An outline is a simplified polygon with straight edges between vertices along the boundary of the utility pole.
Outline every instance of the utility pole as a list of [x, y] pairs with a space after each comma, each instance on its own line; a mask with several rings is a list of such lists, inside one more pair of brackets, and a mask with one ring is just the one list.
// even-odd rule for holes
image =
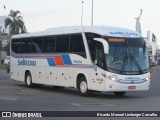
[[83, 24], [83, 5], [84, 1], [81, 1], [82, 5], [82, 9], [81, 18], [81, 27]]
[[92, 1], [92, 6], [91, 19], [91, 26], [93, 26], [93, 0]]

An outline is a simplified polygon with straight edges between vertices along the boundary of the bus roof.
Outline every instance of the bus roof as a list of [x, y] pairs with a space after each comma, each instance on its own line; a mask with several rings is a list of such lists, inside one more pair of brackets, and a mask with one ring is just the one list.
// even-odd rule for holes
[[129, 29], [117, 27], [101, 26], [82, 26], [84, 27], [80, 26], [69, 26], [71, 27], [66, 27], [52, 28], [48, 29], [45, 31], [36, 32], [32, 33], [27, 33], [16, 35], [15, 35], [11, 38], [23, 38], [30, 37], [47, 36], [55, 35], [68, 34], [77, 33], [86, 32], [95, 33], [106, 36], [121, 37], [143, 37], [137, 32]]

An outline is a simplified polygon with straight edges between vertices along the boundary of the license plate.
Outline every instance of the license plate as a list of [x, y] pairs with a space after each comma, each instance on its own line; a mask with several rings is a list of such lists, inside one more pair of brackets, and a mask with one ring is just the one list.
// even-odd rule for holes
[[128, 89], [136, 89], [136, 86], [128, 86]]

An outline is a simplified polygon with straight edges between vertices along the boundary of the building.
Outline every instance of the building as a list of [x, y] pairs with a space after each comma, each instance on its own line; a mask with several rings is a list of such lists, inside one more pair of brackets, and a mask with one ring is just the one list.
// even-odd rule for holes
[[11, 37], [12, 36], [8, 35], [9, 31], [9, 29], [5, 29], [5, 20], [6, 16], [0, 16], [0, 64], [3, 62], [1, 62], [8, 54], [9, 56], [9, 45], [11, 38]]
[[4, 35], [0, 34], [0, 64], [4, 62], [1, 61], [4, 60], [5, 57], [10, 55], [10, 45], [11, 37], [13, 36], [9, 35]]
[[160, 49], [158, 49], [157, 52], [156, 56], [157, 60], [157, 64], [159, 64], [160, 66]]
[[160, 52], [158, 48], [157, 37], [150, 31], [148, 31], [147, 34], [147, 38], [145, 38], [146, 44], [148, 49], [149, 57], [150, 61], [151, 61], [157, 64], [160, 63]]
[[9, 31], [8, 29], [5, 29], [5, 21], [4, 23], [6, 16], [0, 16], [0, 34], [6, 34], [7, 33], [8, 35]]

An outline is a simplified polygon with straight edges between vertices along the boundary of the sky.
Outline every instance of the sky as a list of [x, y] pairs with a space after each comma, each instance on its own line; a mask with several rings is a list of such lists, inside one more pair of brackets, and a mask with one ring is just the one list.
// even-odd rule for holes
[[[28, 32], [34, 32], [49, 29], [47, 28], [52, 28], [66, 26], [80, 26], [81, 24], [82, 4], [82, 0], [4, 0], [0, 0], [0, 16], [3, 15], [8, 15], [11, 9], [20, 11], [26, 26]], [[160, 14], [159, 16], [160, 8], [160, 0], [93, 0], [94, 4], [94, 9], [93, 13], [94, 13], [93, 25], [97, 25], [95, 26], [101, 25], [114, 26], [127, 28], [135, 30], [135, 26], [136, 22], [135, 18], [139, 16], [140, 12], [140, 8], [141, 9], [143, 10], [142, 15], [140, 19], [142, 34], [145, 38], [147, 35], [147, 31], [149, 30], [153, 32], [157, 37], [159, 45], [160, 45]], [[90, 26], [91, 24], [91, 18], [92, 0], [83, 0], [84, 1], [83, 6], [83, 25]], [[3, 5], [5, 5], [6, 9], [4, 9]]]

